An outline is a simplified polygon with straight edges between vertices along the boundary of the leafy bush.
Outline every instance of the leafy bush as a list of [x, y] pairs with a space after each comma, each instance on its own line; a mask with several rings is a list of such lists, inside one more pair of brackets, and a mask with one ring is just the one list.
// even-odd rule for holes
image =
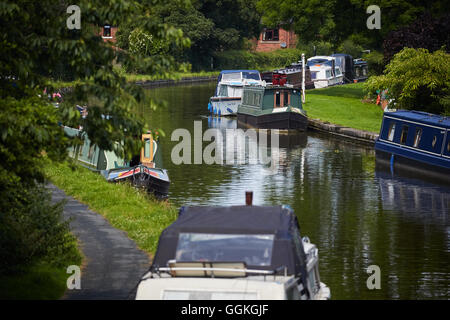
[[375, 95], [377, 90], [381, 90], [388, 89], [388, 96], [393, 99], [397, 108], [419, 110], [437, 114], [441, 114], [450, 115], [450, 55], [443, 50], [438, 50], [433, 53], [429, 53], [427, 49], [419, 49], [405, 48], [396, 54], [389, 64], [387, 65], [383, 75], [370, 77], [364, 86], [366, 92], [370, 95]]
[[362, 46], [356, 44], [350, 39], [346, 39], [348, 40], [343, 41], [339, 47], [338, 46], [337, 52], [351, 55], [354, 59], [356, 58], [360, 58], [362, 54], [362, 50], [363, 50]]
[[376, 75], [380, 75], [383, 73], [384, 67], [385, 66], [383, 54], [377, 51], [372, 51], [369, 53], [367, 53], [363, 55], [363, 59], [367, 61], [368, 63], [369, 76]]
[[283, 67], [301, 59], [301, 51], [297, 49], [281, 49], [271, 52], [253, 52], [242, 50], [232, 50], [220, 52], [215, 54], [214, 65], [215, 69], [250, 69], [267, 70], [269, 69]]
[[1, 177], [0, 181], [4, 187], [0, 193], [0, 200], [2, 211], [0, 217], [0, 275], [19, 274], [26, 271], [35, 264], [45, 264], [57, 267], [67, 267], [68, 264], [80, 264], [81, 258], [77, 249], [75, 237], [69, 233], [68, 222], [62, 222], [62, 203], [52, 205], [50, 193], [41, 186], [22, 188], [14, 187], [16, 181], [10, 179], [5, 171], [0, 169]]
[[298, 42], [297, 47], [301, 52], [305, 53], [306, 58], [308, 58], [317, 55], [329, 55], [333, 53], [334, 51], [334, 46], [332, 43], [323, 41], [314, 41], [306, 44], [305, 44]]

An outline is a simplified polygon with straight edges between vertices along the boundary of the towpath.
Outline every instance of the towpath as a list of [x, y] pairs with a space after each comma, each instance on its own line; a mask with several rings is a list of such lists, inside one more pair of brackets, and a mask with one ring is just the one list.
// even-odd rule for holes
[[106, 300], [115, 299], [134, 299], [136, 286], [142, 276], [149, 267], [150, 263], [148, 255], [137, 247], [133, 240], [128, 238], [126, 233], [111, 226], [109, 222], [101, 215], [90, 210], [87, 205], [83, 204], [71, 197], [67, 196], [64, 192], [53, 185], [47, 186], [52, 192], [52, 201], [67, 199], [63, 214], [65, 219], [71, 218], [70, 227], [73, 234], [78, 238], [84, 257], [83, 265], [81, 272], [81, 289], [67, 290], [62, 299], [102, 299]]

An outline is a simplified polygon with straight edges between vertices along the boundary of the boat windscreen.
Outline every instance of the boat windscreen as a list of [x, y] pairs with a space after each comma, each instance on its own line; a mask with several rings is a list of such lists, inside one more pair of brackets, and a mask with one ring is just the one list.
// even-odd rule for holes
[[322, 59], [312, 59], [307, 61], [307, 66], [313, 66], [317, 64], [321, 64], [325, 65], [332, 66], [332, 60]]
[[231, 73], [226, 73], [222, 74], [222, 81], [226, 81], [239, 80], [241, 79], [241, 75], [240, 72], [233, 72]]
[[271, 266], [272, 252], [274, 241], [274, 234], [218, 234], [196, 233], [180, 233], [178, 240], [176, 252], [176, 261], [197, 261], [220, 262], [235, 262], [239, 261], [244, 262], [250, 266]]
[[243, 78], [246, 79], [259, 80], [257, 81], [261, 80], [260, 78], [260, 74], [257, 72], [243, 72]]

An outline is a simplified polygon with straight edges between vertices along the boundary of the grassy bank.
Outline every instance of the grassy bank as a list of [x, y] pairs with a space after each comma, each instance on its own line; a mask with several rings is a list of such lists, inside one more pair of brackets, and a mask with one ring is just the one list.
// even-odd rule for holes
[[72, 265], [81, 265], [81, 259], [77, 261], [68, 261], [66, 267], [55, 267], [48, 263], [44, 263], [34, 266], [22, 273], [16, 275], [0, 276], [0, 300], [6, 299], [17, 300], [27, 300], [31, 299], [36, 300], [53, 300], [61, 298], [67, 288], [66, 282], [70, 274], [66, 273], [67, 266]]
[[307, 112], [309, 118], [318, 119], [332, 123], [357, 129], [369, 131], [378, 133], [380, 129], [383, 112], [381, 108], [374, 104], [361, 102], [364, 96], [362, 83], [350, 84], [306, 91], [306, 102], [303, 107]]
[[179, 72], [169, 75], [171, 76], [155, 75], [138, 74], [126, 73], [123, 74], [129, 83], [130, 82], [142, 81], [165, 80], [169, 79], [172, 80], [181, 80], [182, 78], [201, 77], [215, 77], [219, 75], [220, 71], [202, 71], [198, 72]]
[[173, 206], [166, 202], [160, 202], [152, 199], [146, 194], [137, 190], [126, 183], [120, 184], [109, 183], [100, 175], [80, 166], [75, 166], [74, 170], [70, 167], [68, 163], [48, 165], [45, 169], [46, 175], [55, 185], [76, 199], [88, 205], [90, 209], [104, 216], [111, 224], [114, 227], [125, 231], [131, 239], [135, 241], [139, 247], [151, 255], [155, 253], [160, 233], [166, 227], [176, 219], [177, 211]]

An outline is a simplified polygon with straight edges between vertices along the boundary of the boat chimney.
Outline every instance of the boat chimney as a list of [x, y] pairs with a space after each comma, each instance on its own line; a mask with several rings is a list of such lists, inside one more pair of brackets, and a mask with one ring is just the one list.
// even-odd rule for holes
[[251, 206], [252, 204], [253, 196], [253, 192], [251, 191], [247, 191], [245, 192], [246, 198], [246, 205]]

